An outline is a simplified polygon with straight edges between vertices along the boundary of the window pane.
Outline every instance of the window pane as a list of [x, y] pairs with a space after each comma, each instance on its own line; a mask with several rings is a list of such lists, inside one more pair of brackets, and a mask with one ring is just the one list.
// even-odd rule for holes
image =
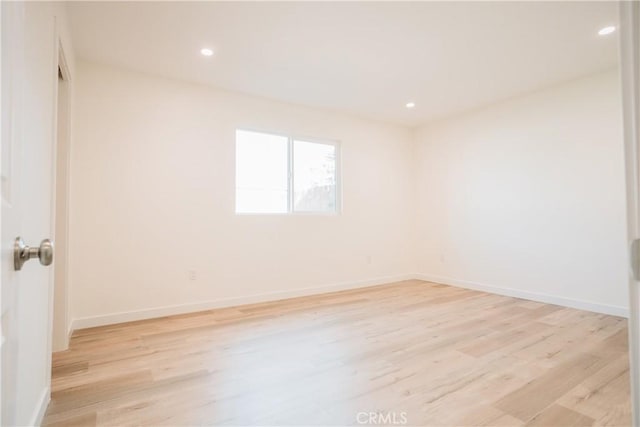
[[236, 134], [236, 213], [286, 213], [288, 209], [288, 138], [282, 136], [238, 130]]
[[307, 142], [294, 140], [293, 155], [294, 210], [301, 212], [336, 212], [336, 149], [334, 145]]

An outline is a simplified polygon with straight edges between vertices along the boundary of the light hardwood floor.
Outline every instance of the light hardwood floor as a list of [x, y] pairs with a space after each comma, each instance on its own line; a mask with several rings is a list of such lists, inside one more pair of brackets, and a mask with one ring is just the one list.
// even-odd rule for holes
[[420, 426], [486, 425], [499, 426], [545, 426], [630, 425], [630, 406], [626, 319], [418, 281], [410, 281], [382, 286], [76, 331], [69, 350], [54, 355], [51, 403], [44, 424], [65, 426], [128, 425], [357, 425], [362, 422]]

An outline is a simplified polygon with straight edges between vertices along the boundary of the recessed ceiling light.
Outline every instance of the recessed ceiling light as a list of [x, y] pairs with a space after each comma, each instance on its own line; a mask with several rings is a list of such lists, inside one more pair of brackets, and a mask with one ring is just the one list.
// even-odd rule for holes
[[200, 51], [203, 56], [212, 56], [214, 52], [213, 51], [212, 49], [206, 48], [202, 48], [201, 51]]
[[607, 35], [613, 33], [616, 29], [616, 27], [614, 26], [608, 26], [603, 28], [598, 31], [598, 34], [602, 36], [603, 35]]
[[411, 109], [415, 107], [417, 105], [413, 102], [408, 102], [405, 106], [407, 107], [405, 108]]

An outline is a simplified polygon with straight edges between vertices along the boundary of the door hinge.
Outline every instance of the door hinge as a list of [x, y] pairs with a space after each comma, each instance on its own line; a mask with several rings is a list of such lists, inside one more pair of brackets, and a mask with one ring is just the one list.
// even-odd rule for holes
[[634, 280], [640, 281], [640, 239], [635, 239], [631, 242], [630, 253], [630, 264]]

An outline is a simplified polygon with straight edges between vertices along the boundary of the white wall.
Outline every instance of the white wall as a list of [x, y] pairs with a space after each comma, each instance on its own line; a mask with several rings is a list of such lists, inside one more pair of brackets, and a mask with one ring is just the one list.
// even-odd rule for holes
[[[71, 298], [70, 311], [76, 328], [395, 280], [411, 276], [420, 278], [609, 313], [625, 315], [627, 304], [623, 153], [617, 71], [611, 71], [483, 108], [411, 131], [407, 129], [80, 61], [77, 65], [72, 157], [70, 245]], [[236, 127], [248, 127], [342, 141], [343, 213], [337, 216], [234, 215], [234, 132]], [[196, 271], [197, 280], [189, 280], [189, 271]]]
[[418, 270], [427, 279], [611, 313], [625, 314], [627, 305], [624, 170], [620, 96], [617, 71], [610, 71], [488, 107], [417, 129]]
[[[75, 328], [214, 306], [307, 293], [313, 288], [352, 286], [396, 280], [413, 272], [413, 180], [411, 132], [407, 129], [292, 105], [285, 104], [79, 61], [76, 68], [72, 164], [70, 236], [71, 312]], [[343, 212], [337, 216], [234, 215], [234, 132], [240, 126], [341, 141]], [[196, 271], [197, 280], [189, 281], [189, 270]]]

